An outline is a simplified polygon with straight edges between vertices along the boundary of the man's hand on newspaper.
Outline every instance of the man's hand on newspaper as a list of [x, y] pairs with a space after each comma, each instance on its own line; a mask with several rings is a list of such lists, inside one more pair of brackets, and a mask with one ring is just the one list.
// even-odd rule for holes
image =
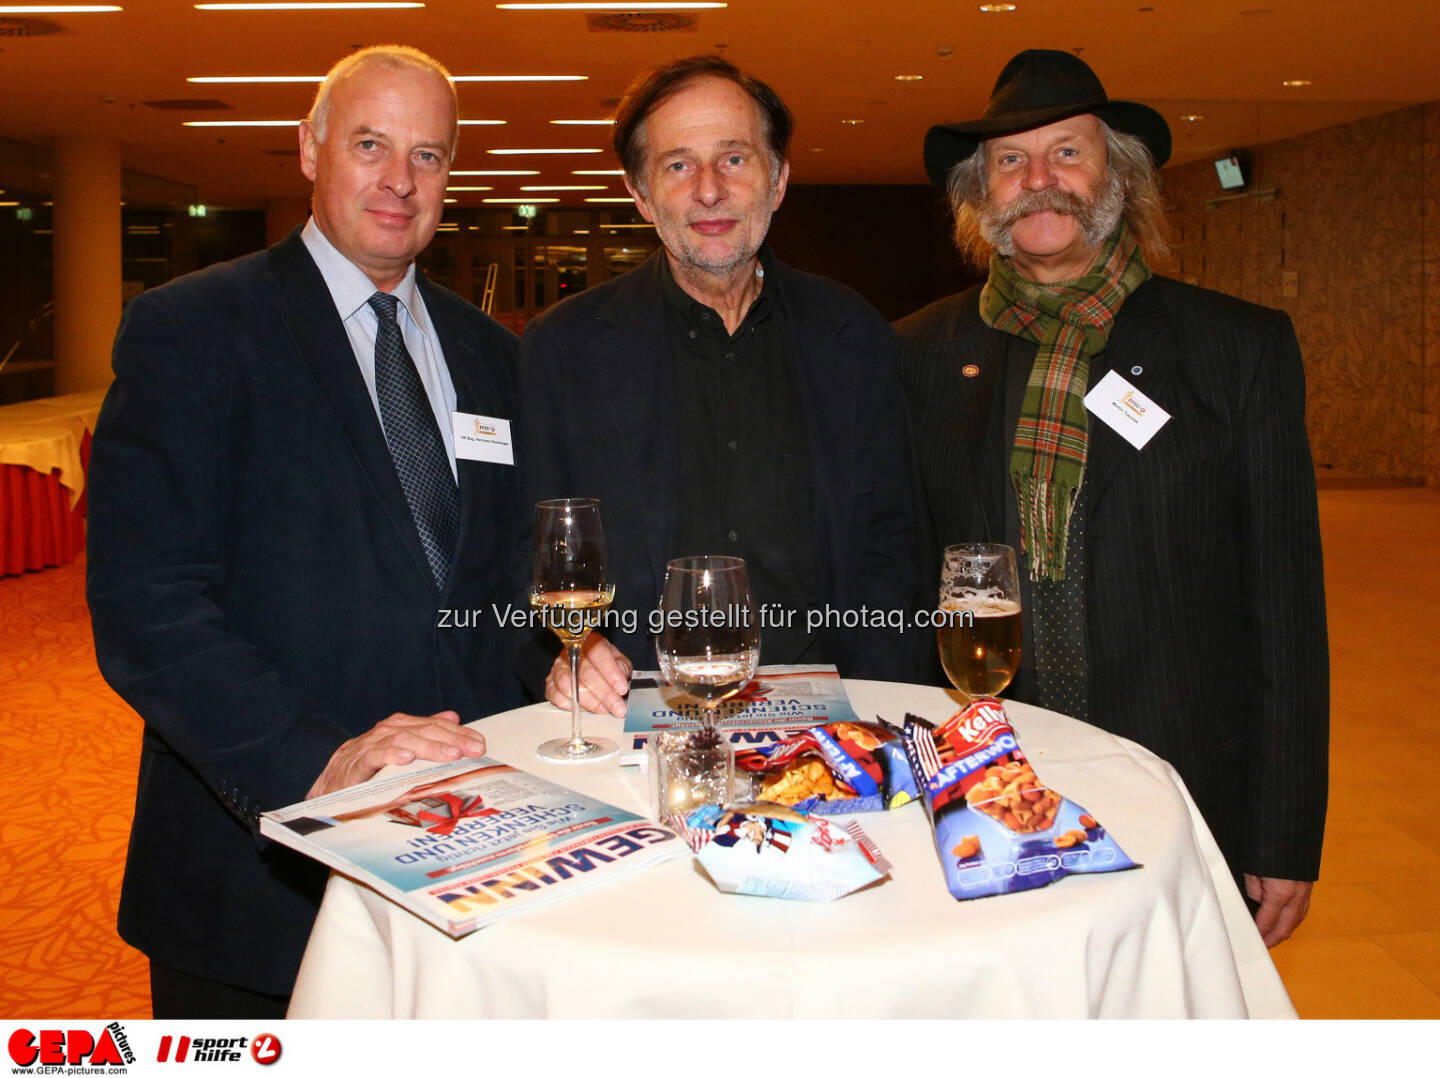
[[460, 717], [455, 711], [443, 711], [430, 716], [418, 716], [401, 713], [392, 714], [364, 733], [341, 744], [306, 795], [306, 799], [317, 797], [372, 778], [383, 766], [407, 764], [417, 759], [446, 763], [464, 756], [481, 757], [486, 753], [486, 741], [482, 735], [459, 725]]
[[[609, 713], [623, 719], [633, 666], [628, 658], [599, 634], [592, 631], [583, 642], [580, 669], [580, 704], [584, 710], [594, 713]], [[551, 668], [545, 683], [546, 699], [555, 706], [568, 711], [571, 706], [571, 674], [567, 649], [562, 649]]]

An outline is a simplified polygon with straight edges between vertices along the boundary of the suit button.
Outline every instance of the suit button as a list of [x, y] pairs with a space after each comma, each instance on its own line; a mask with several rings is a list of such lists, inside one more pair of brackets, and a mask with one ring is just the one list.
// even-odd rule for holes
[[727, 442], [727, 446], [729, 450], [734, 451], [738, 450], [738, 440], [732, 439]]
[[739, 537], [738, 531], [731, 529], [727, 534], [727, 538], [732, 542], [737, 541]]

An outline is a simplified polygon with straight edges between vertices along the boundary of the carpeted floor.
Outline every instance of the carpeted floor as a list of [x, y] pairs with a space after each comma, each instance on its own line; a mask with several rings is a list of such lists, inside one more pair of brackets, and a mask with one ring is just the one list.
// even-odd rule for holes
[[[1325, 855], [1309, 918], [1295, 938], [1271, 952], [1301, 1015], [1313, 1018], [1440, 1018], [1440, 835], [1428, 797], [1440, 778], [1440, 577], [1434, 558], [1440, 547], [1440, 490], [1323, 483], [1321, 493], [1332, 659], [1332, 740], [1331, 803]], [[84, 561], [0, 582], [0, 1017], [149, 1018], [147, 966], [114, 935], [115, 906], [131, 815], [141, 723], [103, 684], [96, 669], [83, 596]]]

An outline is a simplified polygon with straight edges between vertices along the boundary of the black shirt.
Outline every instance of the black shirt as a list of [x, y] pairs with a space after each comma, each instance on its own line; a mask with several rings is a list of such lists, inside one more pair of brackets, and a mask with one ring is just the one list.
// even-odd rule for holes
[[[667, 260], [662, 255], [667, 337], [674, 364], [681, 460], [680, 513], [673, 556], [728, 554], [744, 557], [756, 602], [761, 606], [761, 661], [767, 664], [823, 662], [819, 639], [805, 632], [806, 611], [817, 602], [811, 473], [808, 441], [794, 363], [787, 349], [785, 299], [777, 275], [771, 273], [734, 334], [727, 333], [722, 316], [686, 293], [672, 277]], [[762, 268], [774, 263], [764, 247], [759, 260]]]

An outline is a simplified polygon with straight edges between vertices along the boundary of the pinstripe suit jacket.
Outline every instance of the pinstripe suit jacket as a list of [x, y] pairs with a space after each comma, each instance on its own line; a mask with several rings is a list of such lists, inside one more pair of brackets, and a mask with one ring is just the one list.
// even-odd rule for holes
[[[1326, 804], [1328, 755], [1328, 656], [1319, 529], [1313, 469], [1304, 422], [1304, 373], [1294, 331], [1286, 314], [1156, 276], [1126, 299], [1105, 351], [1091, 362], [1091, 386], [1113, 368], [1173, 416], [1141, 451], [1092, 416], [1086, 476], [1086, 591], [1092, 721], [1148, 747], [1177, 767], [1235, 871], [1306, 881], [1317, 877]], [[911, 413], [932, 544], [926, 566], [933, 579], [944, 544], [972, 540], [1003, 541], [1010, 447], [1004, 427], [1005, 336], [981, 322], [977, 288], [936, 302], [899, 323], [902, 375]]]

